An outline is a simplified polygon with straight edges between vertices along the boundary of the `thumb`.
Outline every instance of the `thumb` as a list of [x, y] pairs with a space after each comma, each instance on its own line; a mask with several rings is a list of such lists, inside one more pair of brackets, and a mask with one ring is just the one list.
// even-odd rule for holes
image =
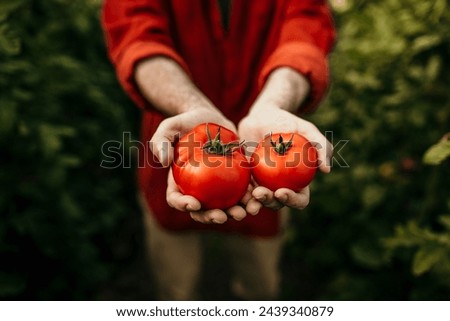
[[163, 167], [168, 167], [172, 163], [173, 159], [174, 148], [173, 148], [172, 144], [175, 138], [176, 133], [175, 135], [174, 131], [166, 127], [161, 122], [161, 124], [156, 131], [150, 141], [150, 148], [153, 154], [156, 156]]
[[153, 145], [153, 148], [151, 147], [153, 154], [156, 155], [156, 156], [163, 167], [169, 167], [173, 160], [173, 150], [172, 141], [166, 138], [162, 138], [159, 142], [152, 144], [152, 140], [150, 145]]

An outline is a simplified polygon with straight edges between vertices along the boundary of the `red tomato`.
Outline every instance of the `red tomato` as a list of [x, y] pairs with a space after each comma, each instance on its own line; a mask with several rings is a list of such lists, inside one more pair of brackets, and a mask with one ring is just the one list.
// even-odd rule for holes
[[237, 135], [233, 132], [216, 124], [209, 123], [199, 125], [179, 140], [175, 147], [175, 155], [172, 167], [174, 178], [178, 187], [183, 194], [192, 196], [199, 200], [203, 209], [225, 209], [236, 205], [246, 193], [250, 179], [251, 172], [249, 164], [239, 143]]
[[250, 161], [252, 169], [252, 174], [256, 182], [260, 185], [268, 188], [273, 191], [275, 191], [280, 188], [288, 188], [295, 191], [298, 191], [309, 184], [314, 178], [317, 168], [317, 152], [314, 146], [304, 137], [295, 133], [275, 133], [267, 136], [259, 143], [252, 156]]

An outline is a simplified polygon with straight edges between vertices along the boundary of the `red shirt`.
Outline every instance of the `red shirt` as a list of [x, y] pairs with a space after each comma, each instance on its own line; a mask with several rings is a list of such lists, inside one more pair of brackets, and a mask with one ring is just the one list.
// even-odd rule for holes
[[[109, 56], [115, 66], [118, 78], [127, 93], [142, 110], [141, 140], [148, 142], [164, 116], [150, 105], [140, 93], [134, 81], [134, 67], [138, 61], [152, 56], [163, 55], [175, 60], [186, 72], [201, 91], [231, 120], [237, 124], [247, 113], [271, 71], [282, 66], [291, 67], [307, 77], [311, 85], [311, 93], [307, 100], [300, 108], [303, 112], [313, 111], [324, 95], [328, 87], [327, 55], [333, 46], [335, 35], [332, 18], [325, 0], [233, 0], [228, 31], [223, 28], [217, 0], [105, 0], [102, 14], [102, 25], [105, 32]], [[266, 209], [255, 216], [248, 216], [241, 222], [230, 220], [222, 225], [205, 225], [193, 221], [187, 213], [179, 212], [169, 207], [165, 201], [167, 169], [161, 169], [146, 145], [145, 150], [140, 153], [140, 164], [146, 163], [145, 168], [138, 168], [139, 186], [160, 225], [170, 230], [199, 229], [213, 229], [225, 231], [236, 231], [247, 235], [272, 236], [278, 232], [278, 217], [276, 213]]]

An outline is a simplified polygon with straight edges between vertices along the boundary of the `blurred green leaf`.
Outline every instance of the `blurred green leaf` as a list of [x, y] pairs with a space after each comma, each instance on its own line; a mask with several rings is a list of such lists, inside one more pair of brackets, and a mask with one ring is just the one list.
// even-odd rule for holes
[[432, 165], [438, 165], [441, 163], [450, 156], [450, 140], [441, 140], [441, 141], [431, 146], [425, 153], [423, 157], [423, 161], [425, 164]]
[[441, 59], [442, 58], [437, 55], [432, 55], [434, 56], [431, 56], [425, 68], [426, 68], [426, 81], [431, 82], [435, 81], [438, 76], [438, 75], [442, 69], [442, 63]]
[[450, 231], [450, 215], [444, 215], [439, 217], [439, 221], [443, 226]]
[[375, 269], [380, 267], [386, 263], [386, 258], [382, 250], [375, 245], [371, 243], [367, 242], [360, 242], [351, 246], [351, 254], [357, 263], [363, 266], [368, 268]]
[[427, 50], [436, 46], [441, 43], [441, 36], [436, 34], [431, 34], [429, 35], [424, 35], [419, 37], [414, 40], [410, 49], [413, 53], [418, 53], [422, 51]]
[[436, 264], [447, 255], [447, 251], [444, 248], [438, 247], [423, 246], [416, 253], [413, 260], [412, 271], [414, 275], [419, 276], [427, 272]]

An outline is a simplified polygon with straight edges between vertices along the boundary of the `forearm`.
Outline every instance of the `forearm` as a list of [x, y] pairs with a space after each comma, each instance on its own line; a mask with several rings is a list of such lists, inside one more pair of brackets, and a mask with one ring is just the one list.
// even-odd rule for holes
[[142, 61], [137, 65], [135, 73], [135, 79], [138, 87], [144, 97], [158, 110], [169, 116], [177, 115], [195, 108], [201, 108], [216, 109], [208, 98], [195, 86], [182, 68], [174, 61], [166, 57], [158, 56]]
[[282, 67], [273, 71], [268, 78], [260, 94], [256, 100], [249, 113], [258, 112], [261, 108], [272, 107], [280, 108], [293, 113], [297, 111], [308, 95], [310, 90], [310, 85], [306, 78], [294, 70], [288, 67]]

